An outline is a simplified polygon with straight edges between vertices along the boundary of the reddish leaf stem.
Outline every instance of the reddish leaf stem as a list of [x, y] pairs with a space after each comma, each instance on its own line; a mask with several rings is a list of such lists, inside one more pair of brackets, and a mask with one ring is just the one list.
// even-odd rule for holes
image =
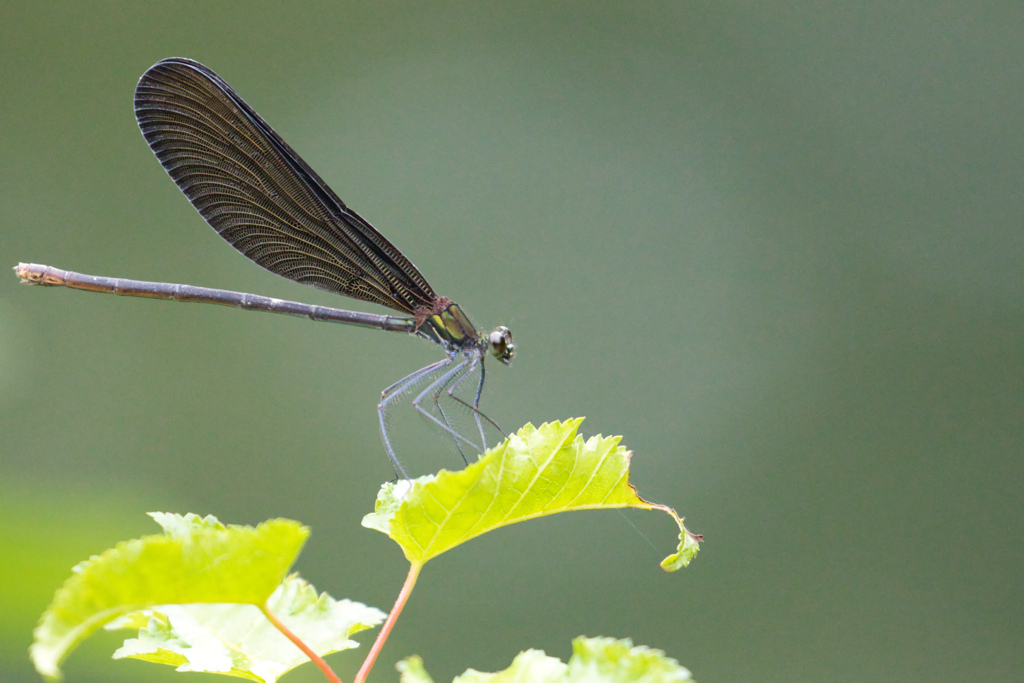
[[398, 617], [401, 613], [414, 587], [422, 565], [416, 563], [412, 563], [403, 587], [379, 634], [355, 678], [353, 683], [364, 683], [387, 639]]
[[333, 683], [342, 683], [337, 676], [320, 656], [306, 645], [302, 640], [289, 629], [271, 612], [265, 603], [260, 608], [265, 617], [284, 635], [304, 653], [321, 671], [327, 680]]

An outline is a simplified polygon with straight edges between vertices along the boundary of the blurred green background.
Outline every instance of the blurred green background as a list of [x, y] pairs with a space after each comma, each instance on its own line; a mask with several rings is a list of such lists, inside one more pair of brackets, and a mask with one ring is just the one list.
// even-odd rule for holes
[[[0, 7], [1, 253], [9, 266], [28, 260], [91, 273], [230, 288], [330, 305], [359, 306], [267, 274], [236, 253], [203, 223], [154, 159], [134, 124], [132, 97], [137, 78], [161, 57], [188, 56], [207, 64], [233, 85], [345, 200], [410, 255], [440, 293], [456, 299], [482, 328], [508, 323], [520, 350], [511, 370], [493, 364], [484, 405], [505, 428], [585, 414], [584, 433], [624, 434], [640, 494], [676, 507], [707, 540], [692, 568], [667, 576], [656, 564], [674, 545], [673, 524], [659, 515], [575, 514], [514, 527], [477, 540], [429, 565], [372, 678], [395, 681], [394, 660], [418, 652], [439, 682], [469, 667], [493, 671], [530, 646], [564, 658], [576, 634], [626, 636], [674, 655], [702, 681], [1019, 680], [1024, 666], [1024, 378], [1024, 4], [940, 2], [814, 3], [197, 3], [5, 3]], [[314, 528], [297, 568], [321, 589], [388, 609], [404, 576], [404, 560], [387, 538], [359, 526], [380, 482], [392, 476], [377, 435], [375, 407], [380, 388], [439, 356], [432, 346], [393, 335], [229, 310], [21, 287], [10, 273], [0, 291], [0, 675], [6, 683], [38, 680], [26, 657], [32, 626], [73, 564], [123, 538], [155, 532], [146, 510], [211, 513], [236, 524], [287, 515]], [[178, 680], [169, 669], [108, 659], [117, 638], [90, 639], [66, 664], [68, 682]], [[443, 438], [399, 408], [396, 436], [419, 472], [460, 463]], [[338, 655], [331, 660], [349, 681], [361, 657]], [[310, 667], [287, 680], [320, 680]]]

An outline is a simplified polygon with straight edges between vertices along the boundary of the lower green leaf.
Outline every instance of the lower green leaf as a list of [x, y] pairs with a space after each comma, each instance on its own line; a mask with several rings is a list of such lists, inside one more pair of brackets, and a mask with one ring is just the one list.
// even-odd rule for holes
[[60, 678], [59, 663], [83, 640], [97, 629], [121, 616], [157, 605], [192, 603], [234, 603], [263, 604], [285, 577], [308, 536], [309, 530], [297, 522], [283, 519], [270, 520], [255, 527], [222, 524], [213, 516], [153, 514], [154, 519], [164, 527], [165, 533], [123, 542], [77, 565], [72, 575], [58, 591], [34, 632], [30, 655], [37, 671], [50, 678]]
[[[307, 656], [273, 626], [256, 606], [236, 604], [195, 604], [191, 605], [170, 605], [129, 615], [108, 625], [108, 630], [138, 625], [140, 617], [147, 619], [137, 638], [128, 639], [114, 654], [114, 659], [131, 658], [173, 666], [179, 671], [200, 671], [230, 675], [255, 681], [271, 683], [287, 672], [308, 661]], [[269, 598], [267, 608], [319, 656], [359, 646], [350, 636], [380, 624], [386, 615], [379, 610], [351, 600], [336, 600], [326, 593], [320, 594], [304, 580], [292, 574]]]

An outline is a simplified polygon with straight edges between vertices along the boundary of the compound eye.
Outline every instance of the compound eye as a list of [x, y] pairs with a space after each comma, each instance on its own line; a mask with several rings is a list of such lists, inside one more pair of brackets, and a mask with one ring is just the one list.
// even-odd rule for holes
[[490, 345], [491, 354], [504, 364], [509, 364], [515, 353], [515, 348], [510, 330], [504, 326], [499, 326], [489, 334], [488, 341]]

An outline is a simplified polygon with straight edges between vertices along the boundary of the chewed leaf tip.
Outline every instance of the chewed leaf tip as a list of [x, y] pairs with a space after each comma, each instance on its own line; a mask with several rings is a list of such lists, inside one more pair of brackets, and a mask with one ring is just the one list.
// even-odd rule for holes
[[703, 540], [703, 536], [698, 534], [693, 534], [684, 527], [679, 536], [680, 542], [676, 552], [666, 557], [659, 565], [666, 571], [672, 572], [688, 566], [699, 551], [699, 543]]

